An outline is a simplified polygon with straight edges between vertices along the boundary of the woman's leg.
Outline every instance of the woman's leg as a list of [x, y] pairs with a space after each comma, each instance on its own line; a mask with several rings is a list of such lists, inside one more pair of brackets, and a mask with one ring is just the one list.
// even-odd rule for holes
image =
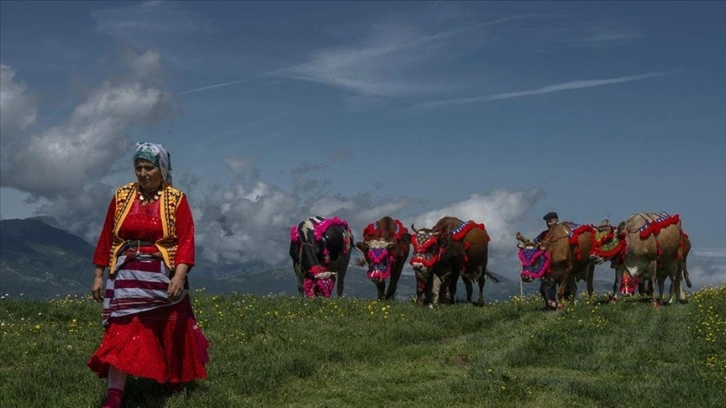
[[127, 374], [113, 366], [110, 366], [108, 375], [107, 396], [106, 402], [103, 408], [120, 408], [121, 406]]

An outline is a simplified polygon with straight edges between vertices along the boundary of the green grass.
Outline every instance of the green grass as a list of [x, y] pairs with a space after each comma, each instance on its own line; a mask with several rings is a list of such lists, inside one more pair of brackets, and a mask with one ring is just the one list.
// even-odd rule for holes
[[[655, 308], [634, 298], [607, 305], [602, 298], [582, 300], [560, 312], [545, 312], [537, 297], [518, 298], [481, 307], [459, 304], [432, 309], [419, 307], [409, 301], [387, 302], [350, 298], [313, 300], [276, 296], [264, 297], [248, 295], [213, 296], [197, 290], [191, 297], [201, 326], [212, 343], [208, 379], [188, 385], [181, 394], [166, 399], [162, 387], [149, 380], [131, 378], [126, 387], [125, 407], [586, 407], [725, 406], [726, 394], [726, 285], [693, 293], [687, 304]], [[87, 298], [67, 298], [46, 302], [0, 299], [0, 407], [101, 407], [106, 384], [84, 365], [101, 338], [100, 306]]]

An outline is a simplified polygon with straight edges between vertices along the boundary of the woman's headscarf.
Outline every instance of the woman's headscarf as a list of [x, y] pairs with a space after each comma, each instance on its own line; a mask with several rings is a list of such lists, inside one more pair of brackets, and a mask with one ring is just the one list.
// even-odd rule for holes
[[170, 159], [170, 153], [160, 144], [145, 142], [137, 142], [135, 153], [133, 158], [134, 166], [137, 159], [142, 159], [150, 162], [160, 169], [163, 181], [169, 185], [172, 185], [172, 176], [171, 171], [172, 171]]

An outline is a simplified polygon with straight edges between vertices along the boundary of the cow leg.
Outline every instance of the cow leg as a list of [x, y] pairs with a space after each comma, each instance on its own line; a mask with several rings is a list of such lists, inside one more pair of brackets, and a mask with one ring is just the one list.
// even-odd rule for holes
[[397, 288], [397, 284], [400, 278], [402, 267], [403, 265], [395, 265], [391, 273], [389, 284], [385, 296], [385, 300], [389, 300], [394, 298]]
[[416, 303], [419, 305], [423, 305], [426, 300], [427, 285], [426, 280], [425, 280], [418, 277], [416, 279]]
[[484, 298], [483, 291], [485, 284], [485, 277], [484, 268], [486, 267], [479, 267], [481, 272], [478, 279], [477, 278], [478, 286], [479, 290], [478, 305], [483, 305], [484, 303]]
[[622, 274], [623, 272], [620, 267], [614, 267], [615, 274], [615, 278], [613, 286], [612, 293], [610, 300], [613, 301], [617, 301], [618, 297], [618, 293], [620, 293], [620, 290], [622, 282]]
[[337, 296], [342, 298], [344, 291], [344, 282], [346, 274], [350, 256], [350, 252], [348, 252], [348, 256], [342, 256], [338, 259], [337, 264], [337, 271], [336, 282]]
[[442, 278], [435, 274], [433, 274], [432, 279], [432, 297], [431, 302], [435, 307], [439, 304], [441, 288], [442, 288], [442, 282], [443, 284]]
[[462, 279], [464, 283], [465, 287], [466, 295], [466, 300], [467, 304], [472, 302], [473, 290], [473, 286], [472, 281], [469, 277], [462, 275]]
[[446, 298], [448, 303], [453, 304], [455, 303], [455, 297], [457, 290], [458, 279], [461, 273], [453, 271], [450, 271], [442, 275], [442, 280], [445, 285], [446, 293], [447, 297]]
[[595, 266], [594, 262], [590, 261], [588, 264], [587, 268], [587, 289], [589, 298], [592, 298], [594, 291], [594, 272]]
[[[660, 305], [659, 301], [656, 297], [655, 291], [653, 287], [655, 285], [655, 281], [657, 277], [656, 271], [658, 270], [658, 261], [650, 261], [650, 267], [648, 273], [649, 277], [649, 281], [648, 286], [650, 290], [650, 302], [656, 306]], [[662, 293], [664, 288], [659, 287]]]
[[568, 293], [567, 299], [572, 300], [573, 304], [576, 302], [577, 296], [577, 284], [576, 280], [574, 276], [571, 276], [569, 282], [567, 283], [568, 285], [568, 289], [567, 293]]
[[300, 296], [304, 298], [305, 297], [304, 290], [304, 278], [303, 273], [300, 262], [294, 262], [293, 267], [294, 265], [294, 271], [298, 282], [297, 287]]
[[558, 303], [563, 303], [564, 298], [566, 297], [566, 293], [570, 288], [569, 282], [571, 278], [574, 278], [572, 273], [573, 271], [573, 265], [571, 260], [568, 260], [563, 272], [563, 274], [560, 278], [559, 283], [560, 283], [557, 291], [557, 297], [556, 299]]
[[380, 281], [374, 281], [377, 290], [378, 300], [385, 300], [385, 287], [386, 283], [384, 279]]

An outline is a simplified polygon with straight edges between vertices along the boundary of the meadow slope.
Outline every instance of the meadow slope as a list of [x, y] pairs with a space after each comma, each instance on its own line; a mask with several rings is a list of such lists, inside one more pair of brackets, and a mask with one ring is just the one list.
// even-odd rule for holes
[[[208, 379], [187, 385], [181, 394], [166, 398], [162, 387], [143, 379], [129, 379], [126, 390], [125, 407], [566, 407], [641, 407], [668, 406], [708, 407], [725, 406], [726, 392], [726, 285], [692, 293], [688, 303], [655, 308], [635, 298], [608, 304], [604, 296], [591, 300], [584, 299], [560, 312], [543, 312], [541, 301], [535, 297], [517, 298], [480, 307], [460, 303], [431, 309], [418, 307], [410, 301], [381, 302], [354, 298], [308, 300], [284, 296], [258, 296], [243, 294], [215, 296], [199, 291], [191, 293], [197, 317], [212, 344]], [[101, 407], [105, 385], [84, 364], [101, 337], [100, 306], [86, 297], [68, 297], [45, 302], [0, 298], [0, 407]]]

